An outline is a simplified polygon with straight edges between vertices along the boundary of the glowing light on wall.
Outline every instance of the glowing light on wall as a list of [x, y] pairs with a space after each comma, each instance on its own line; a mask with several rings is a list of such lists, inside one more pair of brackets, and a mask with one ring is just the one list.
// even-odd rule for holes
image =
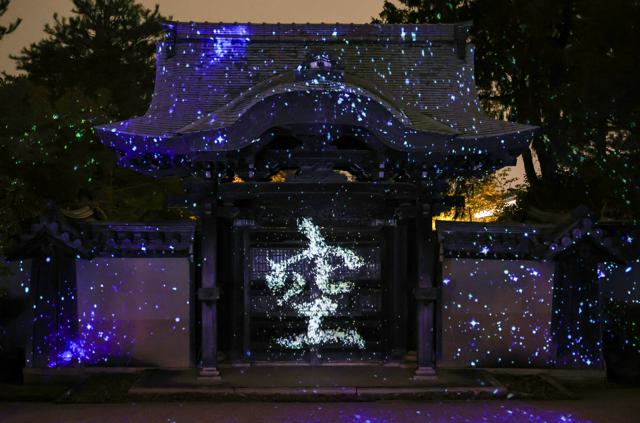
[[[343, 328], [331, 329], [323, 328], [323, 320], [336, 312], [338, 306], [337, 297], [353, 290], [354, 286], [353, 282], [332, 280], [332, 276], [340, 269], [358, 270], [364, 266], [364, 260], [349, 249], [328, 245], [319, 228], [308, 218], [299, 220], [298, 229], [308, 240], [308, 247], [294, 256], [279, 262], [269, 260], [270, 270], [266, 277], [267, 284], [272, 293], [277, 296], [278, 306], [289, 304], [302, 316], [308, 319], [306, 332], [289, 337], [278, 338], [276, 342], [283, 347], [293, 349], [302, 349], [306, 347], [315, 347], [331, 343], [338, 343], [344, 346], [353, 346], [363, 349], [365, 345], [363, 338], [355, 329]], [[292, 269], [296, 265], [302, 262], [309, 262], [314, 273], [306, 276]], [[310, 290], [310, 297], [302, 295], [308, 286]]]

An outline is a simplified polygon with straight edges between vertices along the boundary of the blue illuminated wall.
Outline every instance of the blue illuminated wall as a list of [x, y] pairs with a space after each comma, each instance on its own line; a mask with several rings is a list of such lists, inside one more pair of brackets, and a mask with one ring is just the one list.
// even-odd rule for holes
[[133, 258], [118, 259], [110, 258], [97, 258], [92, 261], [77, 261], [78, 291], [78, 314], [80, 333], [75, 341], [76, 349], [70, 343], [67, 354], [70, 360], [78, 359], [89, 365], [134, 365], [176, 367], [188, 367], [190, 363], [190, 264], [188, 258], [169, 258], [155, 259]]
[[439, 366], [467, 367], [544, 367], [553, 365], [554, 356], [551, 333], [553, 277], [554, 265], [550, 262], [498, 260], [446, 259], [443, 264], [442, 305], [442, 354]]

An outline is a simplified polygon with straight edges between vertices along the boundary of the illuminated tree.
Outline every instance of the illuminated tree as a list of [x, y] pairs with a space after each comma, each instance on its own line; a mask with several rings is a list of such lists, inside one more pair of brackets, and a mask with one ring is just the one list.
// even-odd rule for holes
[[[330, 343], [339, 343], [345, 346], [354, 346], [364, 349], [364, 340], [355, 329], [331, 329], [323, 328], [323, 319], [335, 313], [338, 306], [335, 297], [351, 292], [354, 287], [353, 282], [332, 280], [332, 275], [341, 269], [356, 270], [364, 266], [363, 259], [348, 249], [328, 245], [325, 239], [320, 232], [320, 228], [313, 223], [311, 219], [306, 218], [299, 221], [297, 230], [308, 239], [308, 248], [280, 262], [270, 261], [270, 272], [266, 277], [267, 286], [277, 298], [277, 305], [282, 306], [289, 303], [302, 316], [308, 319], [307, 332], [289, 337], [283, 337], [276, 340], [279, 345], [293, 349], [301, 349], [305, 347], [315, 347]], [[308, 264], [311, 270], [310, 275], [298, 270]], [[308, 297], [303, 295], [308, 285], [312, 294]]]
[[509, 178], [509, 170], [504, 170], [479, 178], [472, 178], [462, 177], [454, 180], [449, 195], [464, 197], [464, 205], [443, 213], [435, 218], [436, 220], [490, 222], [498, 220], [512, 205], [517, 195], [523, 188], [519, 185], [514, 185], [516, 178]]

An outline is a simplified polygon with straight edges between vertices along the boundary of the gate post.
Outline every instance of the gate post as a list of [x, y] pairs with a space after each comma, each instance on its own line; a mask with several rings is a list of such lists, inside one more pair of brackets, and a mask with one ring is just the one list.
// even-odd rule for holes
[[423, 206], [419, 203], [415, 224], [418, 279], [417, 287], [414, 292], [417, 306], [417, 368], [414, 379], [419, 380], [432, 379], [436, 377], [435, 368], [434, 327], [435, 307], [434, 307], [437, 296], [434, 280], [435, 258], [435, 248], [434, 235], [431, 229], [431, 218], [430, 213], [423, 210]]
[[220, 374], [217, 368], [217, 335], [218, 331], [217, 312], [217, 302], [219, 298], [219, 291], [217, 285], [217, 204], [217, 175], [214, 175], [214, 187], [210, 204], [210, 211], [205, 210], [201, 219], [201, 225], [200, 274], [200, 280], [197, 296], [200, 306], [201, 340], [201, 352], [199, 377], [211, 380], [220, 380]]

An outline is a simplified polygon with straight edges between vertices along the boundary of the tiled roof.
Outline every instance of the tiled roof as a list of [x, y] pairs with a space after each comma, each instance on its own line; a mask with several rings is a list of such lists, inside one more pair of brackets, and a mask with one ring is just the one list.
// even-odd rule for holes
[[[630, 264], [637, 261], [640, 251], [640, 226], [635, 222], [600, 222], [585, 208], [580, 207], [575, 210], [567, 221], [560, 224], [522, 224], [437, 221], [436, 226], [443, 257], [456, 258], [513, 259], [533, 259], [537, 260], [554, 259], [582, 242], [586, 242], [606, 253], [613, 261]], [[578, 257], [574, 253], [571, 257]]]
[[[200, 130], [208, 115], [222, 116], [220, 126], [236, 119], [256, 100], [251, 95], [260, 85], [292, 72], [313, 54], [323, 54], [340, 65], [348, 80], [357, 81], [355, 85], [369, 92], [384, 92], [384, 101], [409, 119], [409, 127], [417, 130], [444, 133], [472, 142], [503, 137], [529, 139], [536, 127], [491, 119], [481, 110], [475, 89], [473, 60], [474, 48], [465, 42], [469, 24], [378, 25], [330, 24], [255, 24], [187, 23], [168, 23], [169, 36], [157, 47], [157, 70], [155, 90], [149, 110], [144, 116], [100, 127], [99, 132], [119, 134], [123, 136], [155, 138], [157, 143], [190, 130]], [[281, 85], [273, 90], [286, 90], [286, 85]]]
[[593, 213], [586, 207], [580, 207], [573, 211], [571, 218], [556, 228], [551, 239], [548, 256], [555, 257], [567, 252], [584, 242], [588, 242], [606, 255], [611, 261], [621, 263], [630, 263], [636, 261], [640, 255], [640, 226], [635, 222], [598, 222]]
[[442, 257], [454, 258], [507, 259], [538, 259], [543, 258], [548, 250], [548, 241], [549, 235], [554, 225], [514, 224], [466, 222], [437, 221], [436, 226], [441, 248]]
[[26, 225], [22, 233], [10, 245], [8, 256], [10, 260], [30, 258], [42, 255], [44, 251], [52, 251], [52, 245], [72, 256], [87, 259], [95, 257], [139, 257], [186, 256], [192, 255], [195, 232], [195, 221], [175, 221], [152, 223], [88, 221], [72, 219], [66, 216], [56, 207], [51, 205], [47, 211], [29, 225]]

